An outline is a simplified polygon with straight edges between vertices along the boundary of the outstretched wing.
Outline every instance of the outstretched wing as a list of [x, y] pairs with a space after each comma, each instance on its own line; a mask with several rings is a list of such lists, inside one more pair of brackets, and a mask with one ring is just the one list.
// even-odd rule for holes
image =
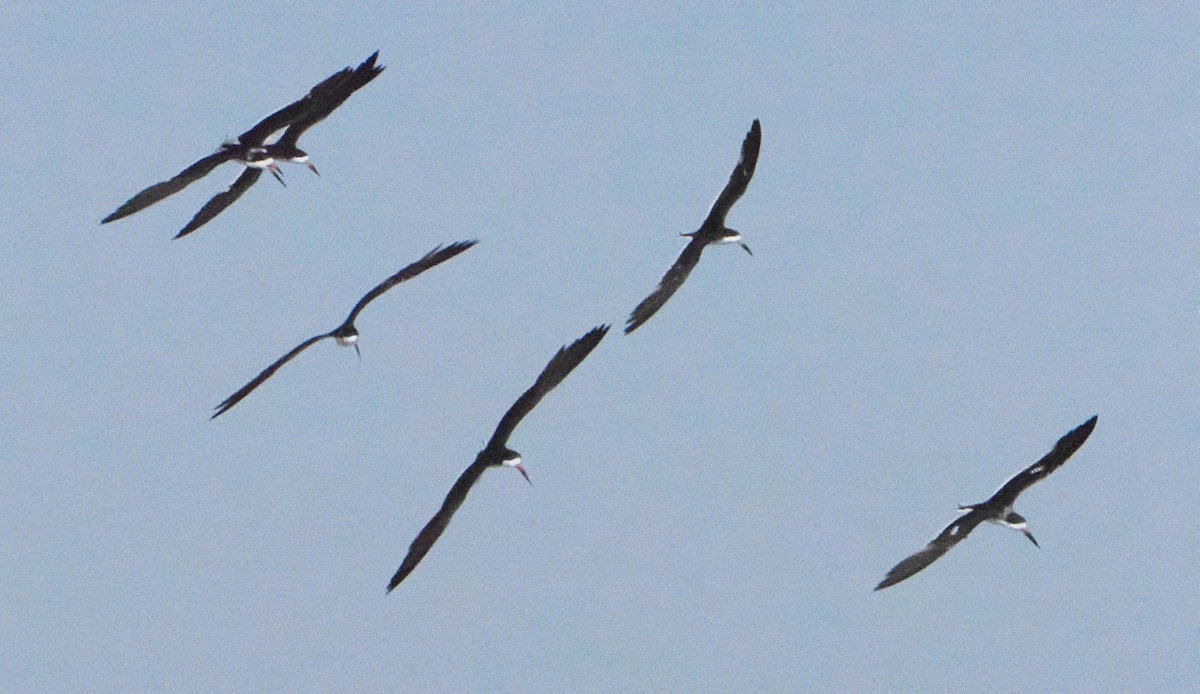
[[562, 347], [547, 364], [533, 386], [523, 393], [503, 416], [487, 446], [490, 449], [503, 448], [518, 424], [538, 403], [543, 397], [560, 383], [577, 365], [583, 361], [605, 336], [610, 326], [602, 324], [592, 329], [570, 345]]
[[313, 337], [301, 343], [277, 360], [237, 391], [220, 403], [215, 409], [216, 411], [209, 419], [214, 419], [234, 406], [275, 373], [278, 369], [314, 343], [332, 335], [327, 333]]
[[463, 242], [455, 242], [446, 247], [438, 246], [420, 259], [402, 269], [382, 282], [366, 294], [354, 307], [350, 313], [344, 325], [352, 324], [359, 313], [367, 304], [393, 287], [398, 284], [412, 278], [468, 249], [478, 243], [477, 239]]
[[672, 266], [663, 277], [655, 290], [634, 309], [627, 321], [624, 333], [628, 334], [638, 328], [660, 309], [679, 288], [699, 261], [706, 243], [697, 237], [693, 237]]
[[288, 128], [280, 138], [278, 144], [295, 145], [301, 135], [308, 129], [325, 118], [343, 103], [356, 91], [374, 79], [384, 70], [386, 66], [376, 66], [375, 62], [378, 56], [377, 50], [354, 70], [346, 69], [331, 78], [314, 88], [306, 98], [308, 102], [302, 113], [289, 124]]
[[1051, 451], [1034, 464], [1010, 478], [989, 500], [1001, 502], [1007, 507], [1011, 507], [1017, 498], [1025, 489], [1048, 476], [1064, 463], [1078, 450], [1091, 434], [1097, 422], [1098, 414], [1088, 420], [1063, 436]]
[[447, 527], [452, 517], [464, 501], [470, 489], [488, 466], [481, 455], [463, 472], [451, 489], [439, 510], [428, 522], [413, 541], [402, 563], [388, 584], [387, 592], [390, 592], [413, 571]]
[[158, 183], [146, 188], [132, 197], [111, 214], [102, 220], [101, 224], [108, 223], [135, 213], [182, 190], [193, 182], [205, 176], [221, 164], [232, 159], [235, 152], [226, 149], [222, 149], [194, 163], [169, 180]]
[[761, 142], [761, 129], [759, 120], [755, 119], [743, 142], [740, 157], [725, 188], [714, 202], [704, 223], [704, 227], [724, 228], [725, 218], [730, 209], [746, 190], [755, 170]]
[[267, 116], [237, 138], [239, 143], [254, 146], [260, 146], [274, 133], [291, 125], [307, 113], [321, 96], [328, 93], [353, 74], [352, 68], [347, 67], [340, 70], [316, 85], [303, 97]]
[[224, 191], [216, 195], [207, 202], [175, 237], [177, 239], [194, 231], [210, 221], [243, 195], [261, 176], [263, 169], [254, 167], [246, 167], [236, 180]]
[[890, 570], [882, 581], [875, 587], [876, 591], [886, 588], [902, 581], [921, 571], [946, 553], [984, 520], [981, 513], [970, 511], [949, 525], [921, 550], [907, 557]]

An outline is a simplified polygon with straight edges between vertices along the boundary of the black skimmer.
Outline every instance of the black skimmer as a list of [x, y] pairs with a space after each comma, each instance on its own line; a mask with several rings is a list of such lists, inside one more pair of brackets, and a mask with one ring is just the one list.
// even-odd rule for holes
[[609, 325], [601, 325], [594, 328], [570, 345], [562, 347], [547, 364], [533, 386], [523, 393], [504, 415], [491, 438], [472, 464], [461, 474], [446, 497], [440, 509], [424, 527], [411, 544], [406, 556], [386, 588], [389, 593], [412, 572], [446, 528], [454, 514], [462, 504], [471, 488], [488, 467], [505, 466], [516, 468], [529, 482], [529, 478], [521, 462], [520, 454], [506, 447], [507, 441], [519, 422], [597, 346], [609, 329]]
[[1048, 476], [1070, 458], [1090, 436], [1098, 417], [1094, 416], [1062, 437], [1051, 451], [1036, 463], [1012, 477], [986, 501], [978, 504], [958, 507], [965, 514], [948, 526], [921, 550], [905, 559], [891, 569], [883, 580], [875, 587], [876, 591], [892, 586], [916, 574], [941, 557], [984, 521], [1018, 530], [1037, 546], [1038, 544], [1028, 529], [1025, 518], [1013, 511], [1014, 502], [1024, 490]]
[[[105, 224], [133, 214], [179, 191], [208, 174], [221, 164], [230, 161], [241, 163], [245, 168], [229, 187], [209, 200], [175, 238], [188, 234], [205, 224], [234, 202], [256, 183], [264, 170], [268, 170], [283, 184], [276, 161], [288, 161], [302, 164], [317, 173], [307, 154], [296, 146], [297, 140], [311, 126], [322, 120], [345, 101], [354, 92], [374, 79], [385, 67], [375, 65], [377, 50], [355, 69], [345, 68], [315, 86], [302, 98], [266, 117], [235, 140], [223, 143], [218, 151], [197, 161], [169, 180], [152, 185], [135, 195], [100, 223]], [[267, 143], [268, 137], [285, 128], [283, 134], [274, 143]]]
[[637, 306], [628, 318], [624, 333], [628, 334], [638, 328], [657, 312], [680, 287], [697, 264], [705, 247], [710, 244], [737, 243], [748, 253], [752, 254], [738, 231], [725, 227], [725, 219], [730, 209], [746, 190], [755, 170], [761, 142], [761, 129], [759, 120], [755, 119], [742, 144], [741, 155], [726, 186], [713, 204], [707, 217], [699, 229], [693, 232], [680, 234], [692, 238], [676, 261], [662, 278], [657, 288]]
[[353, 346], [361, 358], [357, 341], [359, 333], [354, 324], [355, 319], [366, 305], [399, 283], [406, 281], [472, 247], [477, 241], [457, 242], [444, 247], [437, 247], [418, 260], [389, 277], [371, 290], [359, 300], [343, 323], [332, 331], [314, 336], [304, 341], [270, 365], [253, 379], [218, 405], [215, 412], [210, 419], [214, 419], [231, 408], [269, 378], [282, 366], [310, 346], [323, 339], [332, 337], [340, 346]]

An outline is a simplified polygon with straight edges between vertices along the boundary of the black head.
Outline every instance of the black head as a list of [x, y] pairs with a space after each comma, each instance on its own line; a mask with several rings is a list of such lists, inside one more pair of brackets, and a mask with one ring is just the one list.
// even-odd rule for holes
[[316, 168], [311, 162], [308, 153], [292, 144], [286, 143], [277, 143], [272, 145], [268, 145], [264, 148], [270, 156], [278, 160], [304, 164], [308, 168], [315, 173], [320, 175]]
[[352, 324], [344, 324], [330, 334], [337, 342], [340, 346], [353, 346], [361, 360], [361, 354], [357, 342], [359, 334], [355, 326]]
[[1040, 547], [1034, 537], [1028, 529], [1026, 519], [1021, 515], [1011, 511], [1006, 514], [1004, 521], [1005, 524], [1023, 533], [1035, 546]]
[[506, 447], [503, 450], [498, 462], [493, 464], [516, 468], [519, 471], [529, 484], [532, 484], [528, 475], [521, 463], [521, 457], [519, 453]]

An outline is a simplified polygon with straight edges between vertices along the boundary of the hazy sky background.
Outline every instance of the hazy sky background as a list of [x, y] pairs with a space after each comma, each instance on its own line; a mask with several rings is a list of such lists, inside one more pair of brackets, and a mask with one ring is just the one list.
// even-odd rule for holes
[[[1200, 678], [1197, 477], [1197, 16], [1193, 4], [815, 4], [750, 8], [601, 3], [582, 7], [352, 3], [14, 3], [0, 13], [2, 269], [0, 273], [0, 691], [1194, 691]], [[339, 69], [378, 50], [388, 70], [302, 139], [322, 177], [287, 165], [287, 189], [266, 178], [216, 220], [182, 241], [170, 239], [238, 170], [232, 165], [144, 212], [101, 228], [98, 221], [143, 187], [172, 175]], [[560, 346], [605, 321], [615, 330], [512, 436], [535, 486], [511, 470], [489, 470], [423, 564], [390, 596], [383, 589], [411, 541], [510, 406]], [[954, 519], [956, 504], [980, 501], [1094, 413], [1100, 423], [1076, 457], [1018, 502], [1043, 548], [989, 524], [917, 577], [875, 594], [875, 582]], [[755, 252], [712, 247], [675, 298], [630, 338], [617, 329], [670, 265], [728, 177], [753, 118], [761, 118], [764, 141], [754, 181], [728, 219]], [[299, 340], [337, 326], [364, 291], [440, 243], [475, 238], [480, 245], [378, 299], [358, 319], [363, 360], [328, 341], [311, 348], [225, 416], [208, 422], [211, 408]]]

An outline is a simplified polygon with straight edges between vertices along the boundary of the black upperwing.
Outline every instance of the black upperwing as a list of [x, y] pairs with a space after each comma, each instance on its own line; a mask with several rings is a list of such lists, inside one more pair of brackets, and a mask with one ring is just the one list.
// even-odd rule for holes
[[1053, 449], [1034, 464], [1010, 478], [986, 503], [996, 503], [1010, 508], [1018, 497], [1025, 489], [1048, 476], [1064, 463], [1078, 450], [1091, 434], [1097, 422], [1098, 414], [1064, 435], [1056, 444]]
[[698, 235], [692, 237], [675, 262], [665, 274], [654, 291], [639, 303], [628, 318], [624, 333], [628, 334], [637, 329], [658, 311], [679, 288], [699, 261], [703, 250], [708, 243]]
[[436, 247], [420, 259], [412, 263], [386, 279], [376, 286], [360, 299], [351, 311], [342, 327], [352, 325], [360, 311], [373, 300], [398, 284], [412, 278], [468, 249], [477, 244], [477, 240], [456, 242], [444, 247], [440, 246]]
[[355, 70], [347, 66], [316, 85], [303, 97], [268, 115], [238, 137], [238, 143], [253, 146], [261, 146], [273, 134], [307, 117], [310, 112], [326, 99], [328, 94], [337, 91], [354, 74]]
[[102, 220], [101, 224], [108, 223], [136, 213], [182, 190], [189, 185], [205, 176], [218, 166], [234, 158], [236, 151], [224, 148], [197, 161], [172, 178], [148, 187], [132, 197], [111, 214]]
[[389, 593], [413, 571], [447, 527], [454, 514], [462, 504], [471, 488], [489, 465], [484, 451], [479, 453], [475, 462], [462, 473], [451, 489], [438, 512], [430, 519], [413, 541], [399, 568], [389, 582], [387, 589]]
[[519, 423], [538, 403], [544, 396], [554, 388], [580, 363], [584, 360], [603, 338], [609, 329], [609, 325], [601, 325], [592, 329], [568, 346], [563, 346], [548, 363], [532, 386], [522, 394], [503, 416], [486, 448], [493, 450], [505, 447], [507, 441]]
[[899, 583], [924, 569], [945, 554], [985, 520], [984, 513], [974, 510], [968, 512], [949, 525], [922, 549], [906, 558], [892, 568], [874, 590], [877, 591]]
[[384, 70], [386, 66], [376, 66], [375, 62], [378, 56], [377, 50], [354, 70], [347, 68], [314, 88], [307, 97], [308, 104], [301, 114], [288, 124], [288, 128], [280, 138], [277, 144], [294, 146], [302, 134], [308, 129], [325, 118], [343, 103], [356, 91], [370, 82]]
[[264, 170], [256, 167], [246, 167], [228, 188], [210, 199], [174, 238], [177, 239], [194, 231], [209, 222], [237, 200], [251, 187], [255, 184]]
[[743, 142], [740, 157], [725, 188], [714, 202], [704, 223], [704, 228], [713, 227], [718, 230], [724, 227], [726, 215], [735, 203], [745, 192], [755, 170], [761, 142], [761, 128], [759, 120], [755, 119]]
[[331, 337], [333, 333], [326, 333], [309, 338], [275, 361], [249, 382], [219, 404], [215, 409], [216, 411], [209, 419], [214, 419], [230, 409], [247, 396], [260, 385], [273, 375], [278, 369], [291, 360], [311, 345], [327, 337]]

